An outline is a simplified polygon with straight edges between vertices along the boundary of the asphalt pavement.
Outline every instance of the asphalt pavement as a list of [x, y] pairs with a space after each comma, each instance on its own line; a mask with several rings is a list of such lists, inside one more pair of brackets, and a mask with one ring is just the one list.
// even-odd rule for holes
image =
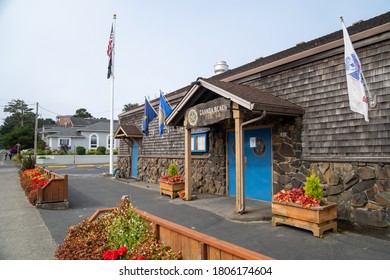
[[117, 180], [109, 176], [105, 176], [95, 168], [71, 174], [72, 170], [57, 170], [58, 173], [65, 172], [69, 174], [69, 200], [70, 208], [66, 210], [57, 210], [37, 209], [30, 205], [21, 188], [18, 179], [17, 169], [8, 162], [0, 161], [0, 194], [3, 201], [0, 205], [0, 259], [53, 259], [56, 246], [62, 243], [68, 228], [90, 217], [97, 209], [115, 206], [123, 195], [129, 195], [135, 207], [149, 213], [217, 238], [260, 253], [275, 259], [293, 260], [390, 260], [390, 229], [371, 229], [358, 232], [354, 229], [345, 227], [336, 232], [327, 231], [322, 238], [317, 238], [309, 231], [287, 226], [271, 227], [270, 203], [251, 200], [247, 200], [247, 214], [239, 215], [234, 213], [235, 201], [233, 197], [197, 194], [197, 199], [190, 201], [175, 199], [171, 200], [168, 196], [161, 196], [157, 185], [133, 181]]

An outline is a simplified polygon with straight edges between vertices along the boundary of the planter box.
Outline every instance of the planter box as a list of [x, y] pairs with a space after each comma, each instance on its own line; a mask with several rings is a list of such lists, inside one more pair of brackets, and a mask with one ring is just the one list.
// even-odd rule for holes
[[272, 212], [274, 215], [272, 219], [272, 226], [275, 226], [279, 223], [297, 227], [312, 231], [314, 236], [318, 237], [322, 237], [324, 231], [331, 229], [335, 232], [337, 231], [337, 204], [328, 202], [323, 206], [305, 208], [300, 205], [293, 203], [282, 203], [274, 201], [272, 203]]
[[49, 182], [43, 187], [37, 187], [37, 202], [36, 207], [46, 209], [57, 209], [55, 210], [64, 209], [69, 209], [68, 194], [68, 175], [63, 176], [50, 171], [39, 166], [41, 172], [46, 174], [49, 178]]
[[171, 198], [172, 199], [177, 197], [178, 195], [178, 191], [183, 190], [184, 190], [185, 183], [184, 182], [180, 182], [170, 183], [160, 181], [160, 195], [161, 195], [165, 194], [170, 196]]

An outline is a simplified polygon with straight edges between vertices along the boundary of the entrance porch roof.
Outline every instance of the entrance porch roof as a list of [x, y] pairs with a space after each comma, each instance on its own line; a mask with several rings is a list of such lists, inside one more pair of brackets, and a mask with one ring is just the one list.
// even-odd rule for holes
[[267, 114], [282, 115], [299, 116], [304, 114], [304, 110], [299, 106], [286, 100], [252, 87], [244, 85], [237, 84], [230, 82], [225, 82], [214, 79], [207, 79], [199, 78], [189, 90], [172, 112], [166, 120], [166, 124], [172, 126], [182, 126], [184, 121], [185, 114], [188, 109], [198, 104], [210, 101], [219, 97], [223, 97], [232, 101], [244, 108], [252, 112], [259, 112], [266, 111]]
[[116, 139], [131, 138], [142, 138], [143, 136], [142, 132], [134, 125], [120, 125], [114, 134], [114, 138]]

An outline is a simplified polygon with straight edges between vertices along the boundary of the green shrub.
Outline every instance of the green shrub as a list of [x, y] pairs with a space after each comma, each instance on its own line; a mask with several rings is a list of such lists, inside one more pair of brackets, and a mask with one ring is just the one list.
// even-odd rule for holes
[[35, 168], [35, 162], [34, 158], [30, 155], [27, 156], [22, 158], [20, 168], [21, 172], [22, 171], [29, 169], [31, 169]]
[[76, 154], [79, 155], [84, 155], [86, 154], [86, 150], [85, 148], [81, 146], [77, 146], [76, 149]]
[[96, 150], [94, 149], [89, 149], [87, 152], [88, 155], [95, 155], [96, 154]]
[[305, 193], [306, 195], [311, 196], [320, 200], [322, 199], [323, 195], [323, 190], [321, 186], [320, 185], [320, 181], [319, 177], [316, 176], [314, 172], [312, 172], [310, 176], [306, 178], [306, 186], [304, 187]]
[[106, 151], [106, 147], [102, 146], [98, 146], [100, 147], [97, 147], [96, 151], [96, 155], [105, 155]]
[[171, 177], [172, 177], [178, 174], [178, 171], [176, 166], [173, 162], [172, 164], [170, 164], [168, 171], [168, 176]]
[[145, 223], [143, 218], [133, 211], [132, 210], [132, 206], [130, 202], [126, 200], [122, 200], [121, 204], [118, 208], [118, 211], [120, 211], [120, 215], [116, 215], [111, 224], [107, 226], [107, 230], [109, 234], [108, 241], [112, 248], [113, 249], [119, 248], [119, 247], [124, 245], [130, 250], [136, 245], [144, 239], [147, 235], [149, 231]]

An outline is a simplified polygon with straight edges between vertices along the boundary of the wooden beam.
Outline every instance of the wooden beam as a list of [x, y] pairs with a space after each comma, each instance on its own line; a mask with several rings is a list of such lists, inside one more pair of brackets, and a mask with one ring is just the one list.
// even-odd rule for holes
[[239, 111], [239, 105], [235, 103], [234, 102], [232, 108], [237, 110], [233, 110], [233, 117], [235, 121], [235, 144], [236, 166], [236, 212], [240, 212], [241, 210], [241, 201], [243, 197], [243, 186], [241, 186], [241, 176], [243, 176], [244, 175], [240, 173], [243, 155], [243, 148], [242, 150], [243, 145], [242, 141], [243, 137], [240, 127], [243, 122], [244, 114], [240, 109]]
[[185, 200], [189, 201], [190, 200], [192, 199], [192, 194], [191, 196], [192, 188], [192, 183], [191, 176], [192, 178], [191, 169], [191, 129], [186, 128], [187, 120], [187, 116], [185, 115], [184, 123], [185, 131], [185, 158], [184, 162], [185, 176]]

